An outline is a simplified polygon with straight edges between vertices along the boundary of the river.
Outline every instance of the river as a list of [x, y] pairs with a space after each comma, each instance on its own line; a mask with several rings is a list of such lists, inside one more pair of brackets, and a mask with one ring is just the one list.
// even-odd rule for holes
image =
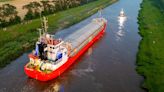
[[[25, 64], [28, 62], [28, 56], [27, 58], [28, 53], [25, 53], [17, 59], [15, 60], [4, 68], [0, 70], [0, 92], [146, 92], [140, 88], [141, 84], [142, 84], [143, 78], [137, 74], [136, 69], [135, 71], [136, 65], [136, 56], [138, 49], [139, 42], [141, 38], [138, 33], [138, 28], [137, 19], [139, 7], [141, 0], [121, 0], [116, 3], [110, 6], [109, 6], [102, 10], [102, 16], [108, 20], [108, 23], [106, 32], [102, 38], [96, 42], [93, 46], [89, 48], [87, 52], [78, 59], [69, 69], [56, 79], [46, 82], [41, 82], [34, 79], [28, 78], [25, 74], [23, 69]], [[97, 13], [81, 22], [70, 27], [64, 30], [62, 30], [56, 33], [56, 37], [57, 36], [62, 38], [68, 35], [87, 24], [94, 18], [100, 15]], [[123, 8], [127, 17], [126, 21], [118, 21], [118, 16], [121, 8]]]

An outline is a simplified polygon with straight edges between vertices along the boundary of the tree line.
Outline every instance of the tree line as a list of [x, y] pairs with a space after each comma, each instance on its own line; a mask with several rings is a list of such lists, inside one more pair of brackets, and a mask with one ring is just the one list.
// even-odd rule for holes
[[23, 21], [26, 21], [34, 19], [40, 17], [42, 15], [46, 16], [47, 15], [56, 13], [56, 12], [64, 10], [75, 7], [86, 4], [87, 3], [94, 1], [97, 1], [95, 0], [54, 0], [50, 1], [44, 1], [36, 2], [38, 1], [31, 2], [28, 4], [23, 6], [22, 9], [26, 9], [27, 11], [27, 12], [24, 17], [25, 18], [21, 20], [20, 16], [18, 16], [18, 12], [15, 6], [8, 4], [4, 4], [1, 6], [0, 7], [0, 28], [2, 28], [12, 25], [20, 23]]
[[19, 13], [16, 11], [16, 7], [12, 5], [8, 4], [5, 4], [1, 6], [0, 9], [0, 28], [1, 28], [15, 24], [20, 23], [21, 22], [21, 18], [17, 15]]

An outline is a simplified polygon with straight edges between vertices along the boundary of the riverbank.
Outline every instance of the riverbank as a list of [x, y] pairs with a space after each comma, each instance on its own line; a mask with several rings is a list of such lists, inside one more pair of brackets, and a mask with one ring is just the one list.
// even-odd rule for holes
[[[33, 48], [36, 41], [39, 35], [38, 31], [36, 29], [40, 27], [40, 19], [36, 19], [26, 24], [20, 24], [9, 27], [8, 27], [6, 31], [2, 31], [4, 30], [0, 29], [0, 57], [0, 67], [3, 67], [9, 63], [14, 59], [15, 59], [21, 55], [24, 52]], [[117, 1], [118, 0], [106, 0], [100, 1], [102, 0], [97, 0], [97, 1], [81, 6], [64, 11], [54, 14], [47, 16], [48, 18], [49, 24], [48, 22], [49, 28], [49, 32], [53, 32], [70, 26], [90, 16], [95, 13], [100, 9], [105, 7]]]
[[140, 32], [139, 33], [142, 37], [142, 39], [140, 43], [139, 50], [137, 58], [137, 66], [138, 64], [137, 70], [139, 74], [143, 75], [145, 79], [144, 83], [142, 87], [146, 89], [150, 92], [164, 92], [164, 26], [163, 28], [164, 22], [164, 11], [163, 5], [164, 7], [164, 1], [162, 4], [162, 0], [143, 0], [142, 5], [141, 3], [141, 8], [138, 19], [139, 19], [139, 28]]

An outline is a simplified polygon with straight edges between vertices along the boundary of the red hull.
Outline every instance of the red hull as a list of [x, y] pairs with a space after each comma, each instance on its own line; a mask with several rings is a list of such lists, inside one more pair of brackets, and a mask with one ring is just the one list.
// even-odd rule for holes
[[106, 29], [106, 24], [105, 24], [103, 29], [101, 30], [97, 36], [96, 35], [92, 41], [91, 41], [82, 49], [74, 56], [69, 58], [68, 61], [56, 70], [51, 73], [48, 74], [34, 70], [35, 69], [30, 69], [25, 66], [24, 69], [25, 73], [30, 77], [41, 81], [47, 81], [55, 78], [62, 74], [62, 73], [74, 63], [78, 57], [82, 55], [92, 44], [102, 36]]

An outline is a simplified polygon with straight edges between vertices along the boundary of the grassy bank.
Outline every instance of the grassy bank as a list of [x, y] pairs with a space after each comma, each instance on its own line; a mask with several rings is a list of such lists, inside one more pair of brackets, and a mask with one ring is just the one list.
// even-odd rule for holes
[[[4, 30], [0, 29], [0, 67], [4, 67], [5, 65], [9, 63], [14, 59], [21, 55], [24, 52], [34, 47], [34, 44], [37, 39], [38, 35], [39, 35], [37, 30], [35, 29], [40, 27], [40, 19], [36, 19], [26, 24], [20, 24], [8, 27], [6, 31], [2, 31]], [[97, 0], [97, 1], [81, 6], [64, 11], [51, 15], [47, 16], [49, 21], [49, 32], [51, 32], [59, 30], [65, 28], [78, 22], [84, 19], [98, 11], [101, 8], [103, 8], [117, 1], [118, 0]]]
[[[141, 8], [138, 19], [139, 19], [139, 28], [140, 32], [139, 32], [142, 37], [142, 39], [140, 43], [139, 50], [137, 58], [137, 65], [138, 65], [137, 69], [138, 73], [144, 76], [145, 80], [143, 86], [143, 88], [147, 89], [150, 92], [164, 92], [164, 14], [163, 9], [164, 3], [163, 0], [143, 0], [142, 5], [141, 3]], [[163, 3], [161, 3], [162, 1]]]

